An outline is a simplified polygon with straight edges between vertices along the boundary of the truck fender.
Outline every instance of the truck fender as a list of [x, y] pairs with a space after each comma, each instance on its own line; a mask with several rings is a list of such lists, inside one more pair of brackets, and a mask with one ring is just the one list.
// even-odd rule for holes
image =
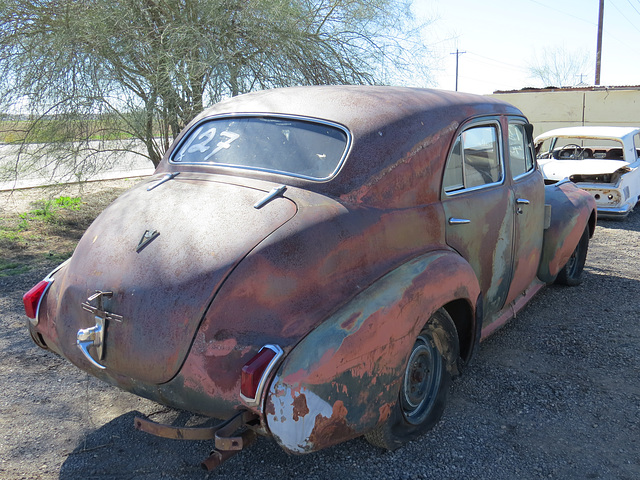
[[545, 187], [545, 226], [540, 264], [538, 270], [538, 277], [542, 282], [551, 283], [570, 258], [587, 226], [589, 227], [589, 235], [592, 236], [595, 228], [596, 218], [596, 208], [595, 201], [590, 194], [580, 189], [572, 182], [566, 181], [551, 185]]
[[[266, 395], [265, 415], [268, 428], [280, 446], [290, 453], [308, 453], [356, 437], [372, 429], [388, 417], [398, 397], [401, 380], [411, 348], [421, 329], [434, 312], [450, 302], [463, 300], [469, 302], [473, 324], [476, 302], [480, 294], [480, 287], [471, 266], [456, 253], [449, 250], [437, 250], [413, 259], [390, 272], [362, 291], [304, 338], [284, 359]], [[472, 340], [474, 335], [465, 335]]]

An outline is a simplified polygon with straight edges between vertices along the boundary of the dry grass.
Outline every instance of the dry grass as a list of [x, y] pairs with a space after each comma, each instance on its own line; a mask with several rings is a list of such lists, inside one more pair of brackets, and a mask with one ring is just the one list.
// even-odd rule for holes
[[141, 180], [139, 179], [125, 179], [19, 190], [11, 192], [0, 192], [0, 276], [7, 276], [22, 273], [43, 262], [55, 260], [62, 261], [70, 256], [83, 233], [100, 212], [118, 196]]

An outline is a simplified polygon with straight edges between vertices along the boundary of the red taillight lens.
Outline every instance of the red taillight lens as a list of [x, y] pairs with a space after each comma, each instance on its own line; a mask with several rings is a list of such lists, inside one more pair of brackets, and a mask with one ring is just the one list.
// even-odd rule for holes
[[41, 299], [49, 284], [49, 281], [45, 280], [42, 280], [32, 288], [28, 292], [23, 295], [23, 301], [25, 309], [26, 314], [29, 318], [34, 319], [36, 318], [38, 306]]
[[245, 365], [242, 369], [241, 380], [241, 394], [250, 399], [255, 399], [257, 394], [262, 376], [272, 360], [276, 357], [278, 353], [268, 348], [264, 348], [250, 360]]

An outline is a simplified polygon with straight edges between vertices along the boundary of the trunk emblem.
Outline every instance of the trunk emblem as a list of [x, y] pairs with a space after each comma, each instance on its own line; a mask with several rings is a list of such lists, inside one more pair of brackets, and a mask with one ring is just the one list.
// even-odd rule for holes
[[156, 230], [150, 231], [151, 230], [146, 230], [140, 240], [138, 244], [136, 249], [136, 253], [140, 253], [148, 244], [161, 234]]
[[[82, 305], [83, 310], [87, 311], [93, 314], [96, 322], [95, 326], [88, 328], [79, 330], [77, 334], [77, 345], [88, 360], [96, 367], [100, 369], [106, 368], [97, 361], [102, 360], [104, 353], [104, 341], [107, 325], [107, 321], [112, 321], [123, 322], [123, 317], [106, 311], [103, 307], [103, 298], [112, 296], [114, 292], [108, 292], [96, 291], [96, 293], [88, 298]], [[88, 350], [90, 346], [95, 346], [97, 360], [92, 357]], [[91, 305], [92, 300], [97, 300], [97, 307]]]

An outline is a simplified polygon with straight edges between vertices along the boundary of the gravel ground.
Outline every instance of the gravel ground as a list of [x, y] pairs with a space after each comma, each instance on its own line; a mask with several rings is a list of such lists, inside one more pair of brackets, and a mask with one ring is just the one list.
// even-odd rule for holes
[[450, 402], [442, 421], [428, 434], [395, 452], [384, 452], [359, 439], [306, 456], [287, 456], [274, 442], [263, 438], [213, 472], [203, 472], [198, 465], [210, 452], [211, 442], [184, 442], [158, 438], [133, 430], [133, 417], [140, 412], [157, 420], [194, 424], [204, 420], [181, 412], [173, 411], [100, 383], [58, 357], [35, 346], [28, 337], [20, 296], [47, 273], [52, 264], [20, 275], [0, 279], [0, 375], [3, 394], [0, 400], [0, 479], [182, 479], [225, 478], [396, 479], [511, 479], [515, 478], [640, 479], [640, 328], [638, 324], [640, 277], [640, 213], [636, 212], [624, 221], [601, 221], [591, 244], [582, 286], [572, 288], [553, 286], [542, 291], [513, 321], [482, 344], [475, 361], [452, 386]]

